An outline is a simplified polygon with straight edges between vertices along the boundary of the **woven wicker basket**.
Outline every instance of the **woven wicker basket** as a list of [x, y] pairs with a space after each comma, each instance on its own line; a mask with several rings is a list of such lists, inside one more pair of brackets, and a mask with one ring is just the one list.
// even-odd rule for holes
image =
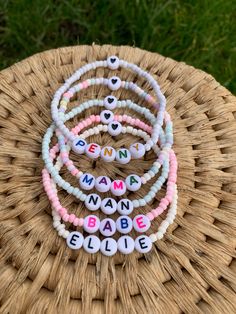
[[[236, 98], [209, 75], [204, 72], [160, 55], [129, 47], [98, 46], [94, 45], [63, 48], [40, 53], [18, 63], [0, 73], [0, 313], [109, 313], [169, 313], [236, 313], [235, 283], [236, 211]], [[41, 143], [43, 134], [51, 122], [50, 102], [55, 91], [67, 77], [83, 64], [99, 59], [103, 59], [113, 54], [132, 62], [151, 72], [158, 81], [167, 99], [167, 109], [173, 119], [175, 143], [174, 147], [179, 162], [178, 181], [179, 198], [177, 219], [162, 240], [156, 243], [152, 252], [144, 256], [136, 252], [127, 257], [117, 253], [112, 259], [99, 254], [92, 256], [82, 251], [72, 252], [52, 228], [49, 203], [42, 188], [41, 179], [42, 162], [41, 157]], [[144, 161], [134, 161], [121, 167], [115, 163], [104, 166], [99, 160], [95, 164], [83, 156], [78, 166], [85, 171], [94, 168], [95, 174], [104, 173], [113, 178], [117, 175], [124, 176], [132, 171], [141, 174], [150, 167], [154, 156], [150, 152]], [[91, 138], [102, 144], [108, 143], [117, 147], [132, 142], [133, 136], [119, 137], [115, 143], [106, 133]], [[81, 100], [108, 95], [106, 87], [97, 86], [80, 93]], [[60, 192], [65, 205], [78, 215], [84, 210], [74, 198]], [[115, 72], [126, 80], [134, 80], [147, 90], [149, 85], [135, 76], [131, 72], [123, 69]], [[129, 92], [116, 92], [121, 99], [130, 98], [140, 103], [139, 99]], [[93, 76], [109, 76], [109, 71], [99, 68]], [[158, 203], [159, 195], [152, 205], [142, 211], [147, 211]], [[140, 196], [144, 195], [150, 184], [140, 190]], [[98, 113], [97, 109], [89, 109], [90, 113]], [[157, 228], [160, 219], [152, 227]], [[73, 125], [79, 120], [73, 119]]]

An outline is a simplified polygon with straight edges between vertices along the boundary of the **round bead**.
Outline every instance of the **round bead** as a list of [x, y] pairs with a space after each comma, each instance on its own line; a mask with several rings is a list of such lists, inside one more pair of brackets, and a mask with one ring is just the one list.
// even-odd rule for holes
[[95, 253], [99, 251], [101, 242], [99, 238], [98, 237], [94, 235], [89, 235], [91, 236], [87, 236], [84, 240], [83, 245], [84, 250], [89, 253]]
[[109, 77], [108, 84], [108, 88], [113, 91], [117, 90], [119, 89], [121, 85], [121, 81], [119, 77], [115, 76], [114, 76], [110, 78]]
[[149, 228], [151, 224], [150, 221], [147, 216], [141, 214], [136, 216], [133, 219], [133, 226], [135, 230], [141, 233], [147, 231]]
[[89, 210], [93, 211], [97, 210], [100, 206], [101, 204], [101, 200], [100, 196], [94, 193], [87, 195], [86, 199], [85, 200], [85, 205]]
[[107, 162], [111, 162], [115, 160], [116, 155], [116, 151], [113, 147], [107, 146], [106, 146], [102, 148], [101, 153], [101, 155], [100, 153], [102, 159]]
[[78, 138], [74, 139], [72, 143], [72, 147], [73, 151], [77, 153], [78, 154], [83, 154], [86, 148], [87, 144], [87, 142], [83, 139]]
[[122, 164], [126, 164], [130, 162], [129, 161], [131, 160], [131, 155], [129, 151], [130, 150], [124, 149], [126, 148], [123, 148], [119, 149], [116, 153], [116, 160]]
[[95, 179], [94, 176], [88, 173], [84, 173], [79, 179], [79, 182], [82, 189], [86, 190], [90, 190], [94, 187], [95, 183]]
[[110, 218], [106, 218], [102, 220], [101, 220], [99, 229], [101, 234], [107, 237], [109, 237], [113, 235], [116, 231], [116, 223]]
[[110, 191], [111, 189], [112, 194], [116, 195], [114, 196], [119, 196], [123, 195], [126, 191], [126, 186], [124, 182], [125, 181], [119, 180], [114, 180], [111, 184]]
[[105, 192], [109, 191], [111, 185], [111, 181], [109, 177], [105, 176], [100, 176], [96, 178], [95, 183], [95, 188], [100, 192]]
[[102, 253], [103, 254], [107, 256], [111, 256], [115, 254], [117, 251], [117, 242], [112, 238], [106, 238], [101, 241], [100, 250]]
[[104, 100], [104, 107], [109, 110], [112, 110], [116, 108], [117, 104], [117, 98], [114, 96], [111, 95], [107, 96]]
[[137, 237], [134, 242], [135, 242], [135, 248], [138, 252], [142, 253], [146, 253], [150, 251], [152, 247], [152, 243], [150, 238], [149, 237], [145, 235], [140, 235], [142, 236]]
[[107, 64], [109, 69], [113, 70], [118, 69], [119, 65], [119, 58], [115, 56], [111, 56], [107, 58]]
[[113, 121], [114, 119], [114, 114], [109, 110], [103, 110], [100, 115], [100, 118], [102, 123], [107, 124]]
[[108, 126], [108, 132], [111, 136], [115, 136], [119, 135], [122, 131], [122, 126], [120, 122], [117, 121], [113, 121], [109, 123]]
[[136, 191], [140, 189], [141, 185], [141, 179], [138, 175], [132, 174], [128, 176], [125, 181], [127, 189], [131, 191]]
[[99, 145], [95, 143], [91, 143], [87, 145], [85, 151], [87, 156], [93, 159], [95, 159], [99, 157], [101, 150], [101, 149], [100, 145]]
[[145, 146], [141, 143], [135, 143], [131, 145], [129, 151], [130, 149], [130, 152], [133, 158], [136, 159], [143, 157], [145, 154]]
[[133, 209], [133, 204], [131, 200], [127, 199], [122, 199], [118, 202], [117, 207], [117, 211], [122, 215], [130, 215], [128, 214], [132, 213]]
[[67, 238], [66, 239], [67, 244], [69, 248], [76, 250], [81, 248], [83, 244], [84, 238], [82, 234], [80, 232], [74, 231], [75, 232], [70, 232]]
[[102, 200], [101, 207], [102, 212], [108, 215], [110, 215], [114, 213], [116, 211], [117, 207], [117, 202], [112, 198], [106, 198]]
[[125, 234], [129, 233], [132, 229], [133, 225], [132, 220], [129, 216], [120, 216], [116, 221], [116, 227], [119, 232], [123, 234]]
[[121, 253], [125, 254], [129, 254], [133, 252], [134, 250], [134, 240], [129, 236], [125, 235], [125, 236], [120, 237], [117, 242], [118, 249]]
[[91, 233], [96, 233], [94, 232], [98, 231], [100, 225], [100, 221], [98, 217], [94, 215], [89, 215], [84, 218], [84, 220], [83, 227], [86, 232]]

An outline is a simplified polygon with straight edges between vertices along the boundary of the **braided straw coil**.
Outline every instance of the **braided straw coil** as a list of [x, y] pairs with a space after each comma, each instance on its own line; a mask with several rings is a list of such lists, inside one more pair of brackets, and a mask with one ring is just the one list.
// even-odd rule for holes
[[[0, 313], [132, 313], [236, 313], [235, 283], [236, 209], [236, 98], [207, 73], [160, 55], [135, 48], [93, 45], [62, 48], [39, 53], [0, 72]], [[176, 221], [168, 230], [163, 239], [156, 242], [151, 253], [144, 255], [135, 252], [127, 257], [118, 253], [113, 257], [107, 257], [99, 253], [91, 255], [82, 250], [76, 251], [70, 250], [52, 227], [51, 208], [41, 184], [41, 172], [43, 165], [41, 158], [41, 145], [42, 137], [51, 122], [50, 103], [54, 93], [75, 70], [89, 62], [106, 59], [110, 55], [114, 55], [136, 64], [150, 72], [158, 82], [167, 99], [167, 109], [174, 122], [174, 147], [178, 160], [178, 213]], [[84, 171], [92, 171], [95, 175], [105, 174], [113, 178], [117, 176], [123, 177], [133, 172], [141, 175], [153, 163], [154, 155], [151, 151], [143, 160], [133, 160], [127, 165], [105, 164], [99, 160], [95, 162], [82, 155], [76, 165]], [[108, 69], [100, 68], [84, 77], [107, 77], [117, 73], [124, 80], [131, 80], [152, 93], [148, 84], [133, 73], [122, 68], [111, 73]], [[106, 134], [98, 134], [89, 139], [103, 145], [112, 145], [116, 148], [134, 142], [134, 137], [127, 134], [113, 139]], [[80, 102], [94, 98], [102, 98], [109, 93], [105, 86], [94, 86], [79, 93]], [[63, 205], [78, 215], [84, 215], [85, 208], [75, 198], [59, 191]], [[133, 92], [120, 90], [113, 94], [122, 99], [130, 98], [140, 104], [144, 104]], [[157, 205], [164, 192], [164, 188], [153, 203], [138, 211], [146, 212]], [[153, 181], [140, 188], [139, 197], [145, 195]], [[99, 108], [90, 108], [83, 116], [99, 112]], [[164, 215], [152, 223], [153, 232], [158, 226]], [[76, 185], [64, 167], [62, 175]], [[67, 126], [75, 125], [82, 117], [76, 117]], [[141, 117], [132, 111], [132, 116]], [[72, 154], [72, 158], [76, 162], [76, 155]], [[129, 110], [119, 109], [123, 113]]]

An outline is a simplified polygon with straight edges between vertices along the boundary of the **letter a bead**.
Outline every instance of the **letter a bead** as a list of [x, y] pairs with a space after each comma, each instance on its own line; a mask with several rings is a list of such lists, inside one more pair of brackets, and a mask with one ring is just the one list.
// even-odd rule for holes
[[110, 187], [112, 194], [114, 194], [116, 196], [120, 196], [124, 194], [126, 191], [126, 186], [124, 182], [125, 181], [119, 180], [114, 180], [111, 184], [111, 189]]
[[135, 143], [131, 145], [129, 151], [130, 149], [130, 152], [133, 158], [136, 159], [143, 157], [145, 154], [145, 146], [141, 143]]
[[116, 231], [116, 225], [114, 221], [110, 218], [106, 218], [102, 220], [101, 220], [99, 229], [101, 234], [107, 237], [112, 236]]
[[100, 176], [96, 178], [95, 183], [95, 188], [100, 192], [105, 192], [109, 191], [111, 185], [111, 181], [109, 177], [105, 176]]
[[117, 207], [117, 211], [122, 215], [130, 215], [128, 214], [132, 213], [133, 209], [133, 204], [131, 200], [127, 199], [122, 199], [118, 202]]
[[72, 147], [73, 151], [77, 153], [78, 154], [83, 154], [86, 148], [87, 144], [87, 142], [83, 139], [78, 138], [74, 139], [72, 143]]
[[85, 205], [89, 210], [93, 211], [97, 210], [100, 206], [101, 204], [101, 200], [100, 196], [94, 193], [87, 195], [86, 199], [85, 200]]
[[132, 220], [129, 216], [120, 216], [116, 221], [116, 227], [119, 232], [123, 234], [125, 234], [129, 233], [132, 229], [133, 225]]
[[117, 251], [117, 242], [112, 238], [106, 238], [101, 241], [100, 251], [103, 252], [101, 253], [107, 256], [111, 256], [115, 254]]
[[106, 214], [106, 215], [110, 215], [114, 213], [115, 213], [115, 212], [117, 208], [117, 202], [112, 198], [106, 198], [102, 200], [101, 207], [102, 212]]
[[95, 183], [95, 179], [94, 176], [88, 173], [84, 173], [79, 179], [79, 182], [82, 189], [86, 190], [90, 190], [94, 187]]
[[100, 225], [100, 221], [98, 217], [94, 215], [89, 215], [84, 218], [84, 222], [83, 227], [86, 232], [91, 233], [96, 233], [94, 232], [98, 231]]
[[141, 185], [141, 179], [138, 175], [132, 174], [128, 176], [125, 181], [127, 189], [131, 191], [136, 191], [140, 189]]
[[151, 224], [150, 221], [147, 216], [141, 214], [136, 216], [133, 219], [133, 226], [135, 230], [141, 233], [144, 232], [146, 232], [149, 228]]
[[99, 238], [98, 237], [94, 235], [89, 235], [91, 236], [87, 236], [84, 240], [83, 245], [84, 250], [89, 253], [95, 253], [99, 251], [101, 242]]
[[145, 235], [142, 235], [138, 237], [135, 240], [135, 248], [138, 252], [142, 253], [146, 253], [150, 251], [152, 247], [152, 243], [150, 238], [149, 237]]
[[70, 232], [66, 240], [68, 247], [72, 249], [76, 250], [81, 248], [83, 244], [84, 238], [82, 234], [80, 232], [74, 231], [75, 232]]
[[129, 236], [125, 235], [125, 236], [120, 237], [117, 242], [118, 249], [121, 253], [125, 254], [129, 254], [133, 252], [134, 250], [134, 240]]

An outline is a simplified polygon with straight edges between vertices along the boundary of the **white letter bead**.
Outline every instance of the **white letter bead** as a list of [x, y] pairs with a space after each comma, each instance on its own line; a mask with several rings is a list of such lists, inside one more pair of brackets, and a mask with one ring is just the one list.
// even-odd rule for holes
[[118, 249], [121, 253], [125, 254], [129, 254], [133, 252], [134, 250], [134, 240], [129, 236], [125, 235], [125, 236], [120, 237], [117, 242]]
[[132, 174], [128, 176], [125, 181], [127, 189], [131, 191], [136, 191], [140, 189], [141, 185], [141, 179], [138, 175]]
[[109, 177], [105, 176], [100, 176], [96, 178], [95, 183], [95, 188], [100, 192], [105, 192], [109, 191], [111, 185], [111, 181]]
[[94, 232], [98, 231], [100, 225], [100, 221], [98, 217], [95, 215], [89, 215], [84, 218], [84, 220], [83, 227], [86, 232], [91, 233], [96, 233]]
[[75, 231], [74, 232], [70, 232], [67, 238], [66, 239], [67, 244], [69, 248], [76, 250], [76, 249], [80, 249], [82, 247], [84, 239], [83, 235], [79, 232]]
[[89, 235], [91, 236], [87, 236], [84, 240], [83, 245], [84, 250], [89, 253], [95, 253], [99, 251], [101, 242], [99, 238], [98, 237], [94, 235]]
[[117, 211], [122, 215], [130, 215], [128, 214], [132, 213], [133, 209], [133, 204], [131, 200], [127, 199], [122, 199], [118, 202], [117, 207]]
[[131, 155], [129, 151], [130, 150], [124, 149], [126, 148], [123, 148], [119, 149], [116, 153], [116, 160], [122, 164], [126, 164], [130, 162], [129, 161], [131, 160]]
[[78, 154], [83, 154], [86, 148], [87, 144], [87, 142], [85, 140], [80, 138], [75, 138], [77, 139], [74, 139], [72, 143], [72, 147], [73, 151], [77, 153]]
[[101, 151], [101, 155], [100, 153], [102, 159], [106, 162], [111, 162], [115, 160], [116, 153], [115, 149], [109, 146], [105, 146], [107, 147], [103, 147]]
[[94, 193], [87, 195], [86, 199], [85, 200], [85, 205], [89, 210], [93, 211], [97, 210], [100, 206], [101, 204], [101, 200], [100, 196]]
[[117, 98], [111, 95], [107, 96], [104, 100], [104, 105], [106, 109], [112, 110], [116, 108], [117, 102]]
[[119, 180], [115, 180], [111, 183], [111, 187], [110, 189], [113, 195], [114, 194], [116, 196], [120, 196], [124, 194], [126, 191], [126, 186], [124, 182], [125, 181]]
[[129, 151], [130, 149], [130, 152], [133, 158], [136, 159], [143, 157], [145, 154], [145, 146], [141, 143], [135, 143], [131, 145]]
[[101, 220], [99, 229], [101, 234], [107, 237], [109, 237], [113, 235], [116, 231], [116, 223], [110, 218], [106, 218], [102, 220]]
[[113, 91], [117, 90], [119, 89], [121, 85], [121, 81], [119, 77], [115, 76], [114, 76], [110, 78], [109, 77], [108, 84], [108, 88]]
[[101, 207], [102, 212], [108, 215], [110, 215], [114, 213], [115, 213], [115, 212], [117, 208], [117, 202], [112, 198], [106, 198], [102, 200]]
[[120, 122], [116, 121], [113, 121], [109, 123], [108, 126], [108, 133], [112, 136], [116, 136], [120, 134], [122, 130], [122, 126]]
[[112, 238], [106, 238], [101, 241], [100, 250], [102, 253], [103, 254], [107, 256], [111, 256], [115, 254], [117, 251], [117, 242]]
[[152, 247], [152, 243], [150, 238], [149, 237], [145, 235], [142, 235], [138, 237], [135, 240], [135, 248], [138, 252], [142, 253], [146, 253], [150, 251]]
[[113, 121], [114, 119], [114, 114], [109, 110], [103, 110], [100, 115], [100, 118], [102, 123], [107, 124]]
[[92, 144], [87, 145], [85, 151], [87, 156], [93, 159], [95, 159], [99, 157], [101, 150], [101, 149], [100, 145], [99, 145], [95, 143], [90, 143]]
[[144, 232], [146, 232], [149, 228], [151, 224], [150, 221], [147, 216], [141, 214], [136, 216], [133, 219], [133, 226], [135, 230], [141, 233]]
[[132, 220], [129, 216], [120, 216], [116, 221], [116, 227], [119, 232], [123, 234], [125, 234], [129, 233], [132, 229], [133, 225]]
[[119, 58], [115, 56], [111, 56], [107, 58], [107, 64], [109, 69], [113, 70], [118, 69], [119, 65]]
[[94, 176], [88, 173], [84, 173], [79, 179], [79, 182], [82, 189], [86, 190], [90, 190], [94, 187], [95, 183], [95, 179]]

